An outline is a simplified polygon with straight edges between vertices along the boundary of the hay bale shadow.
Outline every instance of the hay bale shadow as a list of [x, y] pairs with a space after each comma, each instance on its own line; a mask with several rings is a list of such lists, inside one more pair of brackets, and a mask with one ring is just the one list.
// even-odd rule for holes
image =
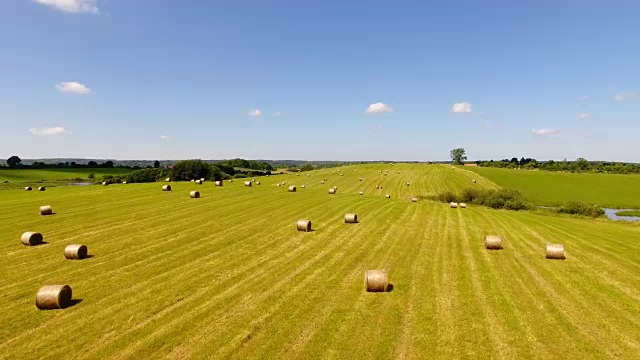
[[82, 302], [84, 300], [82, 299], [71, 299], [67, 307], [65, 308], [69, 308], [74, 306]]
[[392, 292], [394, 289], [394, 285], [391, 283], [390, 282], [387, 286], [387, 288], [386, 292]]

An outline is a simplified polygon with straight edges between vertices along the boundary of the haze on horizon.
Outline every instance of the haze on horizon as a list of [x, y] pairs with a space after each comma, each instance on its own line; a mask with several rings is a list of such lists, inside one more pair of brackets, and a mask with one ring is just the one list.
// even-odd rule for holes
[[638, 1], [624, 1], [613, 4], [604, 2], [544, 1], [515, 5], [510, 1], [456, 1], [435, 4], [373, 1], [363, 5], [332, 0], [314, 4], [292, 1], [251, 2], [218, 4], [195, 0], [183, 2], [78, 0], [7, 0], [0, 3], [0, 80], [0, 158], [17, 155], [24, 159], [43, 158], [145, 159], [228, 158], [328, 160], [447, 160], [451, 148], [464, 147], [470, 160], [530, 157], [542, 160], [577, 159], [640, 162], [635, 152], [640, 106], [640, 40], [637, 36]]

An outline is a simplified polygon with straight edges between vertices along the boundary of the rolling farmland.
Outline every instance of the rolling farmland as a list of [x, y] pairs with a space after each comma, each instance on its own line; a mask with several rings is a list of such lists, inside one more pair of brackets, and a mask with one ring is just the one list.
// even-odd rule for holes
[[[0, 359], [40, 358], [117, 359], [162, 358], [252, 358], [405, 359], [434, 358], [636, 358], [640, 357], [640, 233], [635, 225], [526, 212], [499, 211], [481, 207], [450, 209], [447, 205], [428, 201], [410, 202], [411, 196], [425, 197], [444, 190], [458, 191], [470, 186], [498, 188], [499, 178], [488, 179], [465, 169], [439, 165], [354, 165], [317, 172], [256, 178], [262, 184], [245, 187], [240, 179], [220, 186], [172, 182], [173, 192], [161, 192], [162, 183], [52, 188], [44, 192], [0, 191], [0, 263]], [[64, 310], [40, 311], [34, 305], [35, 293], [42, 284], [70, 284], [78, 303]], [[363, 274], [366, 269], [386, 269], [394, 289], [387, 293], [366, 293], [363, 287]], [[64, 260], [64, 246], [74, 243], [87, 244], [91, 258], [79, 261]], [[563, 243], [568, 257], [563, 261], [544, 259], [544, 246], [549, 243]], [[24, 231], [38, 231], [44, 235], [45, 245], [30, 247], [19, 244]], [[502, 236], [504, 250], [488, 251], [483, 248], [483, 236], [492, 234]], [[314, 232], [297, 232], [295, 226], [298, 219], [311, 219]], [[38, 216], [38, 206], [51, 205], [56, 215]], [[359, 224], [344, 224], [345, 213], [358, 213]], [[190, 190], [200, 190], [202, 199], [189, 199]], [[330, 186], [338, 186], [337, 195], [326, 194]], [[298, 185], [297, 193], [286, 192], [290, 184]]]
[[567, 201], [582, 201], [612, 208], [640, 208], [640, 175], [601, 174], [587, 173], [569, 173], [545, 171], [533, 171], [478, 167], [468, 167], [467, 169], [487, 178], [499, 185], [506, 188], [518, 189], [538, 205], [546, 205], [551, 206], [560, 204]]

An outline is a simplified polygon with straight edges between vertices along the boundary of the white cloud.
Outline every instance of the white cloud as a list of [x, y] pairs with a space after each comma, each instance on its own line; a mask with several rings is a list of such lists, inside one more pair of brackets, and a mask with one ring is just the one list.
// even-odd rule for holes
[[251, 109], [247, 114], [250, 116], [257, 117], [261, 116], [262, 113], [260, 109]]
[[73, 82], [61, 82], [55, 85], [56, 89], [61, 92], [66, 93], [71, 93], [73, 94], [84, 95], [88, 94], [92, 91], [84, 85], [77, 82], [71, 81]]
[[622, 101], [632, 99], [640, 99], [640, 93], [636, 92], [624, 92], [617, 94], [614, 96], [614, 100], [617, 101]]
[[163, 140], [169, 140], [169, 136], [164, 135], [160, 135], [160, 139]]
[[578, 118], [584, 120], [582, 119], [587, 119], [590, 115], [591, 114], [584, 112], [586, 113], [582, 113], [578, 114]]
[[274, 112], [275, 113], [272, 115], [276, 116], [280, 116], [284, 114], [280, 112]]
[[532, 129], [532, 133], [536, 135], [551, 135], [556, 134], [560, 131], [557, 129], [548, 129], [544, 128], [542, 129]]
[[53, 136], [58, 135], [71, 134], [71, 131], [62, 127], [54, 127], [50, 128], [32, 128], [28, 131], [34, 135], [39, 136]]
[[472, 110], [472, 104], [467, 102], [461, 102], [459, 103], [455, 103], [452, 107], [451, 111], [454, 113], [470, 113]]
[[578, 100], [586, 101], [584, 100], [589, 100], [590, 98], [590, 96], [580, 96], [579, 95]]
[[35, 2], [43, 5], [48, 6], [57, 10], [69, 13], [88, 13], [97, 14], [99, 11], [97, 4], [99, 0], [34, 0]]
[[365, 111], [365, 113], [374, 114], [393, 112], [393, 109], [389, 106], [381, 102], [377, 102], [379, 103], [374, 103], [369, 105]]

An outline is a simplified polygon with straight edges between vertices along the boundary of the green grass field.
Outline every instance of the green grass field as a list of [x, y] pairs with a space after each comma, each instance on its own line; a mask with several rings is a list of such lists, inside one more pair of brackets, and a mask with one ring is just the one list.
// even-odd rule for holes
[[[0, 171], [0, 189], [14, 189], [28, 186], [41, 185], [50, 186], [65, 185], [77, 178], [86, 180], [90, 174], [94, 174], [97, 180], [103, 176], [108, 175], [123, 175], [132, 171], [131, 169], [115, 168], [96, 168], [94, 169], [2, 169]], [[10, 181], [6, 185], [4, 181]]]
[[[173, 183], [173, 192], [161, 192], [162, 183], [80, 187], [57, 187], [44, 192], [0, 191], [0, 264], [0, 358], [138, 359], [142, 358], [195, 359], [229, 358], [244, 359], [389, 359], [516, 358], [565, 359], [640, 358], [640, 233], [637, 225], [532, 212], [497, 211], [482, 207], [450, 209], [447, 205], [428, 201], [410, 203], [411, 196], [428, 196], [444, 190], [458, 191], [468, 186], [495, 188], [495, 183], [475, 173], [446, 165], [362, 165], [306, 174], [260, 177], [261, 186], [245, 187], [240, 179], [216, 188], [213, 184]], [[65, 310], [41, 311], [34, 306], [35, 293], [42, 284], [70, 284], [79, 303]], [[394, 288], [390, 293], [366, 293], [362, 284], [365, 269], [385, 269]], [[94, 257], [80, 261], [65, 260], [62, 254], [66, 244], [85, 243]], [[544, 246], [549, 243], [563, 243], [568, 254], [565, 261], [544, 259]], [[41, 231], [47, 244], [34, 247], [21, 246], [19, 238], [24, 231]], [[482, 240], [488, 233], [503, 236], [504, 250], [485, 251]], [[304, 218], [312, 220], [314, 232], [296, 232], [295, 222]], [[342, 217], [350, 211], [359, 214], [360, 224], [345, 224]], [[37, 215], [40, 205], [51, 205], [57, 214], [46, 217]], [[295, 194], [275, 185], [282, 180], [299, 186]], [[189, 199], [189, 190], [201, 190], [203, 198]], [[338, 185], [337, 195], [327, 195], [327, 188]], [[389, 176], [378, 173], [389, 168]]]
[[476, 167], [468, 167], [464, 169], [477, 173], [491, 180], [502, 187], [520, 190], [532, 201], [537, 205], [553, 206], [568, 201], [582, 201], [607, 207], [618, 208], [640, 208], [640, 175], [599, 174], [583, 173], [570, 173], [505, 169]]

